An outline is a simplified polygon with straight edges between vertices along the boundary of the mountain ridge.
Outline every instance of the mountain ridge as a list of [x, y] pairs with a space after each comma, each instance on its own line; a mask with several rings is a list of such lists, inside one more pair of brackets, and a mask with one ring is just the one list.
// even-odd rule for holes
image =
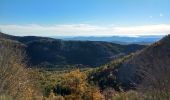
[[97, 37], [93, 36], [85, 37], [86, 36], [82, 37], [84, 36], [70, 37], [53, 37], [57, 39], [58, 38], [65, 40], [73, 40], [88, 41], [100, 41], [111, 42], [121, 44], [151, 44], [161, 39], [163, 36], [159, 35], [161, 36], [154, 36], [150, 35], [152, 36], [139, 36], [135, 37], [125, 36], [106, 36], [108, 37], [104, 36]]
[[132, 45], [122, 45], [108, 42], [88, 41], [66, 41], [57, 39], [42, 37], [22, 37], [12, 36], [4, 34], [0, 34], [1, 38], [11, 39], [17, 41], [26, 45], [26, 48], [25, 48], [29, 61], [29, 63], [33, 66], [44, 66], [42, 65], [54, 67], [62, 65], [75, 65], [88, 66], [95, 67], [99, 66], [119, 57], [123, 56], [141, 49], [145, 47], [144, 45], [130, 44]]
[[[106, 64], [93, 72], [92, 73], [89, 77], [90, 80], [88, 81], [91, 81], [98, 85], [101, 89], [109, 87], [112, 87], [120, 91], [121, 89], [119, 88], [123, 88], [124, 90], [135, 89], [142, 84], [143, 84], [143, 81], [149, 82], [151, 82], [151, 79], [145, 80], [149, 77], [158, 79], [156, 81], [165, 79], [162, 77], [170, 75], [170, 35], [167, 35], [159, 41], [154, 43], [151, 45], [139, 51], [119, 59], [113, 61], [107, 64]], [[165, 80], [169, 81], [168, 77], [167, 79], [166, 77]], [[161, 75], [163, 76], [158, 76]]]
[[140, 70], [147, 69], [145, 68], [150, 67], [154, 69], [154, 67], [163, 66], [165, 66], [170, 67], [169, 64], [170, 66], [170, 35], [168, 35], [164, 37], [164, 38], [148, 47], [145, 48], [131, 58], [124, 62], [122, 66], [117, 70], [119, 70], [118, 75], [118, 79], [122, 84], [129, 85], [133, 85], [133, 83], [139, 83], [142, 81], [140, 80], [141, 79], [137, 80], [138, 75], [140, 77]]

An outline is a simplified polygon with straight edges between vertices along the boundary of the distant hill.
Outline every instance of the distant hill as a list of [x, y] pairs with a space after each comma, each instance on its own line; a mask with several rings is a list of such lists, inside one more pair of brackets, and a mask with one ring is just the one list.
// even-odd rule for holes
[[[127, 56], [111, 62], [103, 66], [92, 73], [89, 77], [90, 81], [94, 82], [94, 83], [99, 85], [101, 88], [112, 87], [113, 87], [118, 90], [121, 89], [118, 87], [123, 87], [124, 89], [128, 89], [136, 87], [139, 83], [140, 85], [142, 80], [143, 80], [143, 76], [145, 72], [155, 71], [154, 74], [154, 76], [156, 73], [158, 76], [162, 74], [158, 72], [161, 70], [168, 70], [165, 72], [170, 72], [170, 34], [159, 41], [143, 49], [142, 50]], [[164, 76], [160, 78], [164, 79], [162, 78], [164, 77], [168, 77], [166, 76]], [[157, 70], [157, 74], [156, 71], [155, 70]], [[153, 74], [153, 73], [149, 73], [152, 74]]]
[[147, 46], [141, 45], [132, 44], [130, 45], [123, 45], [112, 43], [106, 42], [86, 41], [67, 41], [43, 37], [37, 37], [31, 36], [21, 37], [13, 36], [1, 33], [0, 34], [0, 38], [9, 39], [20, 42], [21, 43], [25, 45], [25, 48], [27, 56], [29, 60], [28, 63], [32, 66], [39, 66], [37, 65], [48, 67], [56, 67], [66, 65], [71, 65], [86, 66], [95, 67], [100, 66], [112, 60], [131, 53], [142, 49]]
[[27, 43], [35, 41], [46, 40], [58, 40], [56, 39], [44, 37], [30, 36], [22, 36], [24, 37], [16, 36], [8, 35], [1, 32], [0, 33], [0, 38], [8, 39], [17, 41], [23, 43], [27, 44]]
[[136, 37], [120, 36], [113, 36], [103, 37], [105, 36], [101, 37], [103, 36], [99, 37], [92, 36], [90, 37], [81, 37], [83, 36], [77, 37], [53, 37], [55, 38], [59, 38], [65, 40], [69, 40], [84, 41], [100, 41], [111, 42], [119, 44], [146, 44], [144, 45], [149, 44], [151, 44], [155, 42], [160, 40], [163, 36], [154, 36], [150, 35], [152, 36], [140, 36]]

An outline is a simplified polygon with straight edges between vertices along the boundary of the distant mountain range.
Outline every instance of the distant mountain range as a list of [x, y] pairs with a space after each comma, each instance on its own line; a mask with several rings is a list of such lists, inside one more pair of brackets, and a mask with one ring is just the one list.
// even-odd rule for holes
[[151, 35], [149, 36], [138, 36], [134, 37], [124, 36], [117, 36], [103, 37], [105, 36], [101, 37], [94, 37], [96, 36], [84, 37], [81, 36], [77, 37], [54, 37], [52, 38], [57, 38], [65, 40], [69, 40], [84, 41], [100, 41], [111, 42], [121, 44], [150, 44], [160, 40], [160, 39], [165, 36], [160, 35], [156, 36], [155, 35]]
[[68, 41], [44, 37], [40, 37], [28, 36], [23, 37], [13, 36], [1, 33], [0, 34], [0, 38], [2, 39], [6, 39], [16, 41], [23, 45], [24, 45], [25, 50], [28, 58], [29, 59], [28, 63], [32, 66], [51, 67], [63, 66], [68, 65], [73, 65], [86, 66], [95, 67], [100, 66], [122, 56], [135, 52], [142, 49], [146, 47], [147, 46], [134, 44], [126, 45], [122, 45], [109, 42], [85, 41]]

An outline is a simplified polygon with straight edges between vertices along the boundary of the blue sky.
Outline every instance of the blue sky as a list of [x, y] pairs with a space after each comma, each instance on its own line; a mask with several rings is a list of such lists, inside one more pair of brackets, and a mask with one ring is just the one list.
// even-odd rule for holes
[[100, 35], [146, 35], [150, 34], [153, 35], [168, 34], [170, 31], [170, 0], [0, 0], [0, 30], [7, 33], [15, 35], [38, 35], [42, 36], [46, 35], [65, 36], [82, 36], [95, 35], [93, 36]]

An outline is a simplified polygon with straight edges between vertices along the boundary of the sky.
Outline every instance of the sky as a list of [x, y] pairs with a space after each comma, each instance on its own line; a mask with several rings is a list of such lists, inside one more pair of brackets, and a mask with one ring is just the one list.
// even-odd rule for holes
[[111, 36], [115, 35], [126, 36], [151, 35], [165, 35], [170, 33], [170, 0], [0, 0], [0, 31], [13, 35], [26, 36], [30, 35], [39, 36]]

